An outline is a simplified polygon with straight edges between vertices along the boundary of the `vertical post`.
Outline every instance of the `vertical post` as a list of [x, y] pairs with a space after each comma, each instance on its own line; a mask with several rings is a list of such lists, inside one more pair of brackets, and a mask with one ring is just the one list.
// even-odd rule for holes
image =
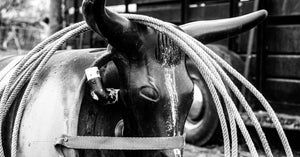
[[62, 0], [51, 0], [50, 3], [50, 11], [51, 9], [50, 14], [50, 34], [53, 34], [59, 30], [62, 29], [62, 24], [63, 20], [62, 15]]
[[[230, 17], [235, 17], [239, 15], [239, 0], [230, 0]], [[237, 42], [237, 38], [239, 37], [233, 37], [229, 38], [229, 46], [228, 44], [229, 49], [236, 52], [238, 47]]]
[[124, 0], [125, 9], [125, 13], [129, 13], [129, 6], [128, 6], [130, 2], [130, 0]]
[[[253, 48], [254, 36], [256, 28], [252, 28], [249, 33], [247, 49], [245, 64], [244, 70], [244, 74], [243, 74], [246, 79], [249, 79], [249, 74], [252, 54]], [[254, 0], [253, 11], [257, 11], [259, 7], [259, 0]], [[243, 95], [245, 95], [246, 91], [246, 89], [244, 85], [241, 90]]]
[[[73, 3], [74, 14], [73, 15], [73, 23], [79, 22], [78, 21], [78, 15], [79, 17], [78, 12], [79, 7], [78, 5], [78, 1], [80, 0], [74, 0]], [[83, 40], [81, 40], [83, 37], [82, 33], [80, 36], [75, 38], [75, 43], [76, 44], [72, 45], [74, 49], [82, 48], [82, 44]]]
[[187, 23], [188, 21], [188, 16], [189, 4], [189, 0], [181, 0], [181, 24]]
[[74, 21], [73, 22], [75, 23], [79, 21], [79, 3], [78, 5], [79, 1], [78, 3], [79, 0], [74, 0], [74, 5], [73, 3], [74, 7], [73, 5], [74, 9]]
[[[257, 31], [257, 51], [256, 70], [257, 86], [258, 90], [262, 92], [263, 94], [263, 86], [265, 78], [265, 68], [264, 64], [266, 60], [266, 54], [267, 56], [265, 49], [265, 41], [264, 37], [265, 29], [266, 22], [264, 22], [258, 26]], [[260, 5], [259, 3], [260, 9], [263, 9], [265, 5], [264, 6], [264, 1], [260, 1]]]

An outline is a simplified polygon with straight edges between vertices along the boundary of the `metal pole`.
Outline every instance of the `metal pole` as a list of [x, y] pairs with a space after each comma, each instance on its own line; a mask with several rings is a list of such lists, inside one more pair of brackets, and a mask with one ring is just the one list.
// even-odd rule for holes
[[[253, 47], [254, 38], [255, 28], [251, 29], [250, 31], [248, 40], [247, 51], [245, 65], [244, 72], [244, 76], [247, 80], [249, 76], [249, 72], [251, 60]], [[254, 0], [254, 2], [253, 11], [257, 11], [259, 6], [259, 0]], [[241, 90], [243, 95], [245, 95], [246, 91], [245, 86], [243, 86]]]
[[[264, 31], [266, 23], [264, 22], [258, 26], [257, 30], [257, 38], [258, 36], [257, 43], [257, 57], [256, 66], [257, 64], [256, 73], [257, 83], [257, 87], [263, 94], [263, 85], [265, 78], [265, 68], [264, 64], [266, 60], [266, 54], [267, 56], [265, 49], [264, 34], [265, 36]], [[260, 5], [259, 3], [260, 8], [264, 8], [264, 1], [260, 1]]]

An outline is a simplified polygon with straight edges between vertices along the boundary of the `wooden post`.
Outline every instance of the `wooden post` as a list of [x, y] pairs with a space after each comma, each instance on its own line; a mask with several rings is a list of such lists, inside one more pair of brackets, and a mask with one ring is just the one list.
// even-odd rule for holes
[[53, 34], [58, 31], [62, 29], [62, 24], [63, 20], [62, 15], [62, 0], [51, 0], [50, 3], [50, 19], [49, 17], [50, 21], [50, 34]]

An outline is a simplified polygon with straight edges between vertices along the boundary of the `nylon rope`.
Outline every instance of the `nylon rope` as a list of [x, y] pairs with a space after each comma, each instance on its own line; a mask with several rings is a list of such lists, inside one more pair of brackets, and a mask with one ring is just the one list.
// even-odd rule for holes
[[[246, 127], [234, 103], [229, 95], [225, 85], [226, 84], [238, 99], [251, 119], [262, 143], [266, 155], [271, 157], [273, 156], [267, 140], [263, 131], [251, 108], [244, 97], [228, 76], [223, 69], [234, 76], [238, 80], [259, 100], [268, 113], [278, 133], [287, 156], [292, 157], [293, 154], [283, 129], [275, 113], [268, 102], [256, 88], [246, 79], [215, 53], [200, 42], [167, 23], [157, 19], [141, 15], [123, 14], [122, 15], [134, 21], [148, 26], [166, 35], [176, 43], [194, 62], [205, 80], [212, 95], [220, 121], [224, 142], [224, 152], [225, 156], [238, 156], [238, 145], [236, 125], [238, 126], [245, 139], [247, 145], [252, 156], [258, 156], [257, 151]], [[3, 121], [6, 116], [9, 109], [15, 99], [23, 86], [28, 83], [20, 103], [15, 121], [12, 138], [11, 156], [16, 157], [19, 130], [23, 113], [25, 109], [30, 92], [39, 75], [48, 61], [58, 48], [69, 38], [90, 30], [84, 21], [72, 25], [54, 34], [39, 44], [24, 57], [15, 70], [9, 80], [7, 85], [0, 89], [1, 102], [0, 109], [0, 133], [2, 136], [2, 127]], [[233, 117], [229, 116], [229, 122], [231, 135], [229, 136], [226, 119], [223, 108], [220, 101], [219, 94], [220, 94], [225, 103], [226, 110], [229, 115], [233, 115]], [[0, 156], [4, 157], [3, 142], [1, 137], [0, 146]], [[231, 138], [231, 145], [230, 142], [230, 136]]]

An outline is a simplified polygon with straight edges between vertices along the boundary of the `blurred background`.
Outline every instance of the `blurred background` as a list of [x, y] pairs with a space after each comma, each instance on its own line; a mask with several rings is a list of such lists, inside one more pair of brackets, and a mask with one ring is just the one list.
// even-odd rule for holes
[[38, 0], [1, 0], [0, 5], [0, 41], [1, 45], [0, 45], [2, 56], [5, 51], [10, 51], [10, 53], [14, 53], [23, 54], [27, 51], [31, 49], [42, 40], [46, 38], [49, 34], [49, 12], [50, 0], [44, 0], [42, 1]]

